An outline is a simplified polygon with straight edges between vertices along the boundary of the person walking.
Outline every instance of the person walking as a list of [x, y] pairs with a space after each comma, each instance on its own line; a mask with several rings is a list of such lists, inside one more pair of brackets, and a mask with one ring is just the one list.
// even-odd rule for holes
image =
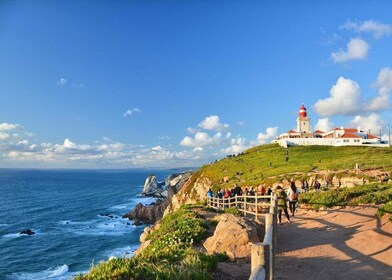
[[279, 186], [276, 188], [276, 192], [278, 201], [278, 222], [279, 224], [283, 223], [281, 221], [282, 212], [283, 210], [289, 223], [291, 223], [287, 208], [287, 195], [286, 193], [281, 186]]
[[292, 181], [290, 187], [288, 191], [289, 205], [290, 211], [292, 215], [293, 216], [294, 216], [296, 208], [296, 205], [298, 201], [298, 194], [299, 192], [297, 187], [296, 186], [294, 181]]

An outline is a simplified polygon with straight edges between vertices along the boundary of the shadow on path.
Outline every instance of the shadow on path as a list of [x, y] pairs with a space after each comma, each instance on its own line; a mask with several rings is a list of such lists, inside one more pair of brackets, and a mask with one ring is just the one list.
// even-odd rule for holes
[[[392, 279], [392, 267], [371, 257], [391, 250], [390, 256], [392, 259], [392, 239], [390, 233], [382, 231], [376, 224], [374, 215], [369, 215], [362, 213], [352, 212], [345, 209], [339, 210], [330, 210], [326, 213], [320, 213], [319, 217], [295, 216], [293, 224], [285, 224], [278, 228], [277, 266], [277, 279], [367, 279]], [[352, 241], [353, 236], [364, 231], [372, 231], [384, 235], [384, 238], [390, 239], [381, 250], [368, 254], [363, 253], [347, 245], [348, 241]], [[358, 221], [349, 225], [345, 226], [333, 222], [341, 215], [358, 215]], [[362, 223], [374, 221], [374, 228], [364, 227]], [[366, 246], [372, 247], [372, 240], [366, 240]]]

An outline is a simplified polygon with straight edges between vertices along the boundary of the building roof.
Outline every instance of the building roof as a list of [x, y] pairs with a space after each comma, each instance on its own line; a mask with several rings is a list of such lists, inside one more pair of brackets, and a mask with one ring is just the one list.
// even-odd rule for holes
[[336, 138], [361, 138], [363, 137], [350, 133], [344, 133], [344, 134]]
[[316, 131], [313, 132], [316, 133], [320, 133], [318, 134], [324, 133], [326, 133], [320, 130], [316, 130]]
[[289, 133], [300, 133], [294, 130], [290, 130], [286, 132]]
[[379, 137], [369, 134], [368, 137], [368, 139], [378, 139]]

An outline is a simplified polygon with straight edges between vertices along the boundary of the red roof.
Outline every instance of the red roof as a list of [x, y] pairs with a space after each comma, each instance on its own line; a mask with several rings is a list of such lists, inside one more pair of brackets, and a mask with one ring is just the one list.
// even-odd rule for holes
[[287, 131], [287, 133], [298, 133], [298, 132], [294, 130], [291, 130]]
[[354, 128], [344, 128], [345, 132], [349, 132], [354, 133], [358, 132], [358, 129]]
[[363, 138], [359, 136], [354, 134], [348, 133], [346, 133], [342, 135], [337, 138]]
[[317, 130], [313, 133], [324, 133], [324, 132], [320, 130]]
[[372, 135], [369, 134], [368, 137], [368, 139], [378, 139], [379, 137]]

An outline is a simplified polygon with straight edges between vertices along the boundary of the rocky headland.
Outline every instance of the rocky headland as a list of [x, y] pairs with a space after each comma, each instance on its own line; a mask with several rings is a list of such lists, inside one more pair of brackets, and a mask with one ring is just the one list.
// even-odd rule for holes
[[157, 200], [149, 205], [143, 205], [142, 203], [138, 203], [132, 211], [123, 215], [123, 218], [128, 218], [133, 221], [137, 225], [143, 222], [151, 224], [154, 223], [163, 217], [163, 215], [167, 207], [171, 204], [173, 196], [178, 193], [187, 181], [188, 181], [192, 174], [191, 172], [183, 172], [185, 173], [173, 174], [166, 178], [164, 182], [157, 182], [155, 175], [151, 175], [147, 177], [143, 188], [142, 195], [154, 197], [158, 198]]

